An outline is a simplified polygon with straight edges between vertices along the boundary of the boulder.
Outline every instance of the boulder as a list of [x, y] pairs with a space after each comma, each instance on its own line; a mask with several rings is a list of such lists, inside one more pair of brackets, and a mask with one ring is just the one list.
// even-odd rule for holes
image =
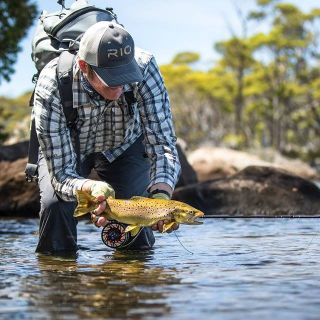
[[26, 182], [24, 172], [27, 159], [23, 158], [12, 162], [10, 161], [0, 161], [0, 216], [17, 217], [21, 216], [26, 217], [37, 217], [40, 208], [39, 199], [39, 190], [37, 184], [34, 182], [30, 183]]
[[320, 215], [320, 189], [313, 183], [298, 176], [273, 167], [257, 166], [250, 166], [225, 179], [218, 179], [202, 182], [184, 187], [177, 188], [174, 193], [173, 199], [185, 202], [204, 211], [206, 215], [241, 216], [311, 216]]
[[0, 161], [14, 161], [18, 159], [25, 158], [28, 154], [29, 141], [22, 141], [17, 143], [9, 145], [5, 145], [0, 147]]
[[198, 182], [197, 175], [195, 171], [188, 161], [184, 151], [183, 148], [179, 142], [177, 145], [177, 149], [180, 162], [181, 166], [181, 174], [177, 183], [176, 187], [180, 187], [184, 186]]
[[274, 152], [272, 154], [264, 152], [262, 155], [267, 161], [256, 155], [230, 149], [210, 147], [201, 147], [188, 155], [188, 160], [189, 162], [196, 172], [199, 181], [203, 181], [227, 177], [232, 175], [249, 166], [267, 166], [285, 170], [295, 175], [298, 175], [308, 180], [319, 179], [319, 175], [317, 171], [302, 161], [295, 159], [288, 159]]
[[[0, 216], [17, 217], [17, 216], [32, 217], [37, 217], [40, 208], [40, 204], [39, 190], [36, 182], [29, 183], [25, 181], [25, 176], [24, 172], [27, 161], [26, 157], [28, 150], [28, 140], [14, 145], [4, 146], [0, 147]], [[182, 148], [178, 144], [178, 151], [182, 167], [182, 172], [178, 184], [180, 186], [185, 186], [189, 184], [197, 182], [196, 174], [192, 167], [189, 164]], [[99, 179], [94, 170], [89, 177], [93, 179]]]
[[[262, 215], [266, 216], [293, 215], [320, 215], [320, 189], [310, 182], [302, 178], [274, 168], [259, 166], [251, 166], [230, 177], [197, 183], [177, 188], [174, 193], [173, 198], [190, 204], [202, 210], [208, 215], [253, 216]], [[37, 217], [39, 210], [39, 191], [36, 183], [26, 183], [24, 173], [25, 166], [27, 159], [23, 158], [12, 162], [0, 161], [0, 216], [11, 216]]]

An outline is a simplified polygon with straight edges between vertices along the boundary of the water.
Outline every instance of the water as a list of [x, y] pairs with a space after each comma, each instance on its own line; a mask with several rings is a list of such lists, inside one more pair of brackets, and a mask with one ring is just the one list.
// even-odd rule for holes
[[148, 252], [132, 253], [113, 252], [105, 247], [100, 240], [100, 231], [82, 220], [79, 224], [78, 233], [81, 250], [76, 258], [55, 258], [33, 254], [37, 239], [38, 221], [33, 219], [18, 220], [0, 220], [0, 319], [199, 319], [274, 319], [320, 319], [320, 278], [319, 274], [320, 242], [320, 220], [314, 219], [206, 219], [203, 226], [182, 226], [177, 234], [184, 246], [194, 254], [187, 252], [179, 243], [174, 234], [156, 235], [157, 241], [154, 250]]

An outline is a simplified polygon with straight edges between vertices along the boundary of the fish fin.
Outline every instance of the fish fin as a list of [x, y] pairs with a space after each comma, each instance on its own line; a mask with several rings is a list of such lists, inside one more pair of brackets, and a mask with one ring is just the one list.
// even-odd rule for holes
[[[138, 196], [134, 196], [129, 199], [130, 200], [139, 200], [146, 199], [146, 197]], [[147, 199], [149, 199], [148, 197]]]
[[163, 233], [171, 229], [171, 228], [175, 223], [175, 221], [172, 222], [163, 224], [163, 229], [162, 233]]
[[132, 237], [133, 236], [137, 235], [140, 230], [140, 227], [136, 225], [130, 225], [126, 227], [125, 232], [125, 233], [130, 232], [131, 232]]
[[79, 217], [86, 214], [91, 211], [95, 209], [96, 205], [96, 201], [95, 197], [91, 196], [88, 192], [79, 190], [76, 191], [76, 196], [78, 204], [74, 212], [74, 217]]

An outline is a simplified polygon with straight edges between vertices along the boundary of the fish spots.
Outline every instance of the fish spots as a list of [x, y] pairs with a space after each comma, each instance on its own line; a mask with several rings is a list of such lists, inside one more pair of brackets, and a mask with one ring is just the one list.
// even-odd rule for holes
[[[173, 200], [153, 199], [141, 197], [134, 197], [130, 199], [119, 199], [109, 198], [107, 201], [107, 209], [102, 215], [109, 219], [113, 219], [123, 223], [140, 226], [150, 226], [161, 220], [173, 220], [179, 223], [194, 223], [196, 218], [203, 216], [202, 212], [184, 203]], [[78, 206], [75, 212], [75, 216], [79, 216], [88, 212], [88, 207], [97, 205], [95, 198], [86, 192], [82, 191], [78, 196]]]

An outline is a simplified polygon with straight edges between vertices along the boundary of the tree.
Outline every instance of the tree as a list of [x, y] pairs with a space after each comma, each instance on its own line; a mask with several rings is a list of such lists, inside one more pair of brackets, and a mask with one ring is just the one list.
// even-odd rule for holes
[[[269, 101], [265, 104], [266, 110], [264, 117], [265, 122], [269, 135], [270, 145], [276, 149], [282, 151], [291, 143], [303, 144], [305, 140], [306, 135], [311, 133], [310, 127], [304, 127], [307, 122], [309, 117], [313, 118], [310, 112], [305, 112], [309, 104], [311, 112], [317, 112], [312, 94], [307, 94], [310, 90], [314, 72], [311, 72], [311, 66], [316, 64], [318, 57], [316, 45], [317, 38], [315, 32], [312, 32], [312, 25], [319, 17], [319, 10], [315, 10], [308, 14], [305, 14], [292, 4], [284, 3], [279, 3], [275, 0], [257, 1], [261, 11], [251, 13], [249, 18], [258, 20], [267, 19], [271, 19], [271, 30], [266, 34], [256, 34], [250, 39], [255, 45], [257, 52], [269, 57], [267, 63], [261, 63], [259, 73], [264, 73], [264, 81], [267, 85], [265, 92], [260, 96], [260, 100]], [[301, 121], [302, 114], [306, 117], [306, 121]], [[299, 118], [299, 122], [294, 120]]]
[[14, 71], [13, 67], [17, 59], [17, 54], [21, 49], [20, 42], [26, 34], [28, 29], [31, 25], [38, 12], [36, 5], [28, 0], [0, 0], [0, 31], [1, 29], [0, 38], [0, 83], [4, 80], [9, 81], [11, 76]]
[[180, 52], [182, 53], [178, 53], [174, 58], [173, 57], [172, 64], [191, 64], [196, 62], [199, 61], [200, 57], [200, 56], [198, 53], [194, 52]]
[[[161, 71], [163, 75], [169, 92], [172, 109], [175, 120], [175, 125], [177, 136], [182, 138], [187, 141], [188, 145], [192, 148], [202, 143], [208, 142], [218, 144], [223, 138], [224, 132], [231, 130], [232, 124], [229, 118], [226, 114], [230, 114], [232, 108], [235, 85], [231, 74], [224, 71], [219, 66], [208, 71], [201, 71], [192, 69], [188, 64], [190, 60], [188, 59], [188, 63], [179, 63], [164, 65], [161, 66]], [[192, 54], [190, 52], [190, 56], [197, 56]], [[173, 61], [177, 61], [176, 57]]]
[[243, 122], [243, 111], [245, 104], [243, 92], [244, 88], [244, 79], [246, 72], [252, 68], [254, 64], [254, 60], [252, 55], [253, 51], [253, 48], [250, 43], [247, 39], [242, 39], [234, 37], [229, 40], [217, 43], [215, 46], [215, 48], [223, 57], [220, 62], [224, 67], [234, 74], [234, 78], [236, 79], [236, 92], [234, 98], [235, 117], [234, 120], [234, 131], [235, 135], [244, 135]]

